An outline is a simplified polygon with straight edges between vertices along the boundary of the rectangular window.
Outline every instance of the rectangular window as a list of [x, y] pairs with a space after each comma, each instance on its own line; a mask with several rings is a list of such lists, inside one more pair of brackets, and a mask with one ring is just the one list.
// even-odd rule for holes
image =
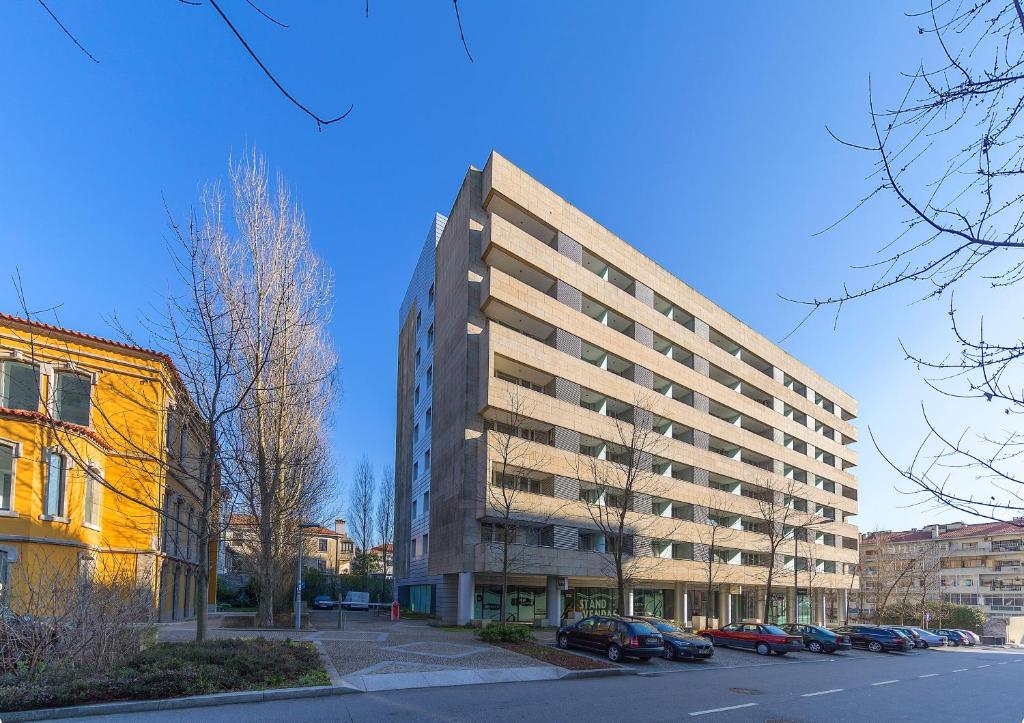
[[432, 323], [428, 329], [427, 336], [427, 340], [428, 346], [433, 345], [434, 337], [434, 327]]
[[169, 407], [167, 411], [166, 428], [166, 447], [169, 451], [173, 451], [175, 448], [175, 413], [173, 408]]
[[410, 542], [410, 556], [413, 558], [417, 557], [417, 538], [412, 538]]
[[62, 517], [65, 509], [66, 476], [66, 460], [62, 454], [55, 452], [49, 452], [47, 460], [47, 479], [44, 510], [45, 515], [56, 517]]
[[433, 307], [435, 296], [434, 285], [431, 285], [428, 291], [428, 305]]
[[430, 471], [431, 463], [431, 455], [430, 450], [427, 450], [424, 455], [424, 468], [425, 472]]
[[13, 509], [14, 464], [15, 464], [15, 450], [13, 446], [6, 444], [0, 444], [0, 510], [9, 511]]
[[101, 496], [100, 483], [96, 476], [100, 472], [91, 469], [86, 470], [83, 512], [83, 522], [96, 527], [100, 527], [100, 504]]
[[414, 404], [418, 404], [420, 400], [420, 387], [418, 384], [415, 388], [414, 397]]
[[420, 430], [419, 424], [415, 424], [414, 426], [413, 435], [413, 441], [416, 442], [419, 440]]
[[419, 499], [412, 499], [412, 513], [411, 515], [413, 519], [417, 519], [419, 516]]
[[319, 552], [328, 552], [328, 539], [324, 538], [318, 538], [318, 548]]
[[425, 415], [425, 425], [427, 429], [430, 429], [432, 425], [432, 408], [428, 408]]
[[428, 367], [426, 375], [426, 382], [427, 388], [430, 388], [432, 384], [432, 376], [433, 374], [432, 365]]
[[430, 492], [428, 491], [423, 494], [423, 515], [429, 514], [430, 508]]
[[422, 550], [421, 555], [429, 555], [429, 534], [424, 534], [422, 537]]
[[56, 376], [55, 397], [56, 417], [63, 421], [82, 426], [89, 426], [90, 416], [90, 396], [92, 383], [90, 378], [81, 374], [66, 372], [59, 372]]
[[418, 312], [417, 314], [416, 321], [416, 329], [419, 330], [421, 326], [422, 322], [422, 312]]
[[413, 478], [416, 479], [419, 477], [419, 461], [415, 462], [414, 461]]
[[421, 350], [421, 349], [417, 348], [415, 356], [415, 364], [416, 368], [418, 368], [421, 362], [422, 355]]
[[39, 407], [39, 370], [34, 364], [12, 361], [6, 361], [0, 365], [0, 407], [31, 411], [37, 411]]

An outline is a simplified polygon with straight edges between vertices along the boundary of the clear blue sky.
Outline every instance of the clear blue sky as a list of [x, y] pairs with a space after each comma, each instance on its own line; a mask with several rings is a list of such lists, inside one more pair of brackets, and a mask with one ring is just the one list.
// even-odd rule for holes
[[[293, 94], [325, 116], [356, 105], [349, 119], [321, 132], [272, 88], [208, 4], [50, 1], [50, 5], [101, 63], [89, 62], [34, 1], [0, 4], [0, 79], [5, 92], [0, 107], [0, 251], [0, 310], [19, 311], [9, 274], [18, 267], [33, 308], [58, 305], [59, 323], [96, 334], [113, 334], [106, 318], [136, 319], [159, 302], [171, 278], [166, 260], [164, 198], [179, 214], [196, 200], [201, 183], [223, 176], [228, 155], [253, 144], [286, 174], [306, 211], [315, 247], [334, 268], [338, 288], [333, 333], [340, 353], [343, 389], [335, 431], [340, 480], [346, 480], [364, 451], [378, 467], [392, 461], [397, 308], [434, 211], [447, 213], [466, 167], [483, 163], [492, 147], [774, 341], [782, 338], [803, 313], [776, 295], [803, 296], [835, 289], [848, 270], [889, 238], [898, 215], [888, 206], [858, 215], [824, 238], [811, 235], [843, 214], [864, 191], [870, 160], [829, 140], [824, 126], [863, 139], [868, 73], [881, 93], [895, 94], [897, 75], [933, 50], [895, 3], [492, 2], [463, 0], [460, 8], [475, 63], [467, 62], [448, 2], [373, 2], [366, 20], [362, 0], [300, 4], [263, 0], [259, 5], [291, 26], [282, 30], [263, 19], [242, 0], [222, 0], [222, 5]], [[862, 528], [912, 526], [956, 516], [907, 508], [867, 435], [868, 424], [897, 459], [906, 457], [917, 438], [919, 402], [926, 390], [900, 353], [897, 335], [925, 350], [946, 338], [938, 308], [907, 307], [904, 294], [845, 310], [837, 330], [822, 316], [784, 343], [785, 348], [860, 399]], [[940, 419], [958, 420], [955, 408], [929, 397]]]

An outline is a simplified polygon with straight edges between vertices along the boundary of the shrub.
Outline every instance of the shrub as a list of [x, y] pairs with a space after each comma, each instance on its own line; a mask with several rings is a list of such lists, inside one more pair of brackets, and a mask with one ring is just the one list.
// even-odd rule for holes
[[477, 634], [480, 638], [486, 642], [498, 642], [519, 643], [532, 639], [530, 628], [524, 625], [504, 623], [491, 624], [479, 630]]

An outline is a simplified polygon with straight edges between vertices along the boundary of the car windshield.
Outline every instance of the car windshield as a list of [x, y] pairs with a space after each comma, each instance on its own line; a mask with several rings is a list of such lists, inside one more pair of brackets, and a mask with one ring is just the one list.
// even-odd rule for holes
[[651, 623], [659, 632], [684, 632], [679, 627], [666, 621], [652, 621]]
[[649, 624], [644, 622], [634, 622], [629, 624], [631, 631], [635, 634], [652, 634], [659, 632], [656, 628]]
[[779, 635], [786, 635], [786, 632], [780, 628], [774, 625], [764, 625], [763, 627], [764, 631], [770, 634]]

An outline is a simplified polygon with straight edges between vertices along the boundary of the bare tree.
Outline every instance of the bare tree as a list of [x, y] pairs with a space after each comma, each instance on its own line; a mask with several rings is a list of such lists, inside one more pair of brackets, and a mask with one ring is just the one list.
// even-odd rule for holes
[[[734, 539], [735, 535], [732, 529], [719, 524], [716, 517], [712, 514], [707, 517], [707, 525], [698, 525], [696, 535], [699, 545], [699, 554], [695, 556], [702, 562], [704, 579], [706, 586], [703, 612], [706, 626], [711, 618], [717, 617], [717, 613], [714, 609], [713, 602], [714, 585], [718, 582], [722, 563], [719, 558], [721, 549], [729, 544]], [[709, 494], [705, 499], [704, 508], [713, 509], [713, 497]]]
[[[785, 503], [782, 494], [774, 491], [767, 480], [761, 480], [760, 485], [764, 491], [754, 497], [757, 511], [754, 531], [764, 535], [765, 548], [758, 553], [760, 565], [764, 571], [765, 595], [762, 608], [762, 620], [769, 622], [769, 611], [776, 577], [784, 544], [794, 538], [797, 524], [807, 524], [806, 514]], [[795, 500], [797, 495], [796, 482], [791, 480], [785, 496]]]
[[260, 593], [259, 612], [262, 625], [272, 625], [275, 601], [274, 588], [286, 569], [286, 562], [296, 548], [299, 522], [321, 518], [324, 504], [333, 494], [332, 465], [327, 434], [330, 412], [333, 402], [336, 359], [327, 335], [332, 287], [330, 275], [310, 248], [307, 227], [280, 175], [271, 183], [265, 160], [254, 153], [231, 167], [234, 213], [238, 236], [233, 254], [221, 267], [225, 278], [230, 279], [229, 304], [239, 323], [240, 350], [236, 374], [252, 388], [236, 417], [229, 443], [232, 480], [240, 500], [256, 521], [256, 570]]
[[356, 551], [352, 565], [353, 574], [367, 575], [370, 571], [370, 551], [373, 546], [374, 533], [374, 511], [375, 479], [373, 469], [368, 457], [364, 456], [356, 467], [349, 495], [349, 523], [352, 537]]
[[500, 559], [501, 589], [499, 620], [506, 621], [507, 615], [508, 577], [517, 570], [522, 556], [530, 554], [520, 543], [526, 517], [532, 518], [533, 524], [527, 526], [535, 528], [554, 513], [552, 509], [544, 513], [534, 504], [528, 504], [527, 494], [541, 492], [541, 481], [529, 475], [546, 461], [532, 440], [532, 434], [527, 425], [532, 407], [516, 387], [509, 391], [506, 402], [507, 409], [494, 411], [494, 417], [488, 421], [487, 441], [490, 475], [485, 485], [485, 515], [494, 520], [499, 531], [494, 542]]
[[[804, 569], [809, 599], [813, 601], [814, 580], [817, 576], [814, 541], [811, 537], [812, 533], [830, 520], [808, 510], [801, 510], [797, 506], [801, 501], [796, 494], [796, 481], [789, 481], [782, 504], [793, 509], [794, 513], [789, 522], [791, 529], [791, 539], [793, 543], [793, 579], [794, 591], [793, 598], [794, 604], [789, 612], [790, 622], [798, 623], [798, 599], [800, 564], [800, 542], [805, 544]], [[804, 500], [803, 505], [808, 505]]]
[[385, 466], [377, 489], [376, 529], [377, 537], [382, 548], [382, 563], [383, 573], [386, 586], [392, 560], [390, 555], [393, 548], [395, 520], [395, 499], [394, 472], [392, 466]]
[[901, 590], [907, 586], [916, 568], [917, 559], [915, 555], [894, 541], [891, 533], [875, 531], [867, 539], [869, 544], [862, 547], [862, 586], [868, 600], [872, 602], [875, 623], [880, 624], [888, 609], [894, 594], [898, 599]]
[[582, 452], [577, 457], [576, 474], [581, 486], [581, 496], [585, 495], [590, 519], [603, 539], [606, 553], [603, 557], [615, 582], [618, 597], [616, 605], [619, 615], [625, 612], [626, 589], [637, 579], [639, 573], [650, 574], [659, 559], [648, 546], [653, 544], [652, 535], [669, 536], [673, 530], [664, 528], [673, 524], [678, 528], [678, 519], [649, 515], [653, 496], [659, 491], [658, 475], [653, 471], [653, 459], [664, 448], [664, 437], [653, 428], [654, 417], [644, 396], [639, 394], [634, 400], [629, 422], [615, 417], [613, 441], [601, 441], [586, 453]]
[[[951, 323], [951, 349], [930, 359], [903, 349], [907, 357], [930, 376], [928, 385], [952, 397], [998, 404], [1008, 416], [1024, 414], [1024, 388], [1018, 383], [1024, 366], [1024, 338], [1014, 331], [995, 333], [980, 318], [970, 333], [953, 298], [955, 289], [967, 287], [973, 295], [982, 284], [998, 305], [998, 294], [1019, 284], [1024, 275], [1024, 168], [1021, 125], [1024, 106], [1024, 17], [1021, 0], [985, 0], [965, 4], [933, 1], [920, 12], [913, 13], [920, 35], [934, 39], [932, 56], [910, 72], [903, 98], [882, 107], [868, 85], [869, 139], [863, 142], [840, 141], [869, 155], [873, 162], [872, 186], [851, 212], [874, 203], [892, 203], [907, 215], [873, 260], [861, 267], [873, 276], [844, 285], [841, 293], [803, 301], [813, 311], [829, 306], [838, 311], [847, 303], [899, 287], [923, 288], [921, 299], [949, 298], [943, 309]], [[940, 430], [922, 409], [927, 435], [912, 458], [900, 462], [881, 452], [893, 469], [911, 483], [910, 489], [953, 509], [992, 520], [1011, 520], [1024, 514], [1024, 478], [1019, 471], [1024, 435], [1015, 428], [980, 432]], [[957, 484], [964, 472], [973, 474], [976, 482], [969, 487]]]

